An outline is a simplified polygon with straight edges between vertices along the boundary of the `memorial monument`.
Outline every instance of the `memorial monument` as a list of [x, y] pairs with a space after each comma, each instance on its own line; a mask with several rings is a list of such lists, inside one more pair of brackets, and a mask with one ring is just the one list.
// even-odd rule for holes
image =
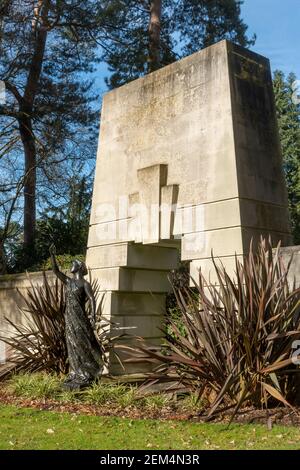
[[[233, 272], [235, 254], [241, 257], [248, 251], [251, 238], [256, 241], [262, 236], [271, 236], [275, 246], [280, 239], [283, 247], [292, 244], [289, 223], [287, 195], [284, 182], [269, 60], [227, 41], [223, 41], [147, 76], [106, 94], [103, 99], [99, 145], [94, 186], [87, 256], [87, 265], [105, 293], [103, 314], [124, 326], [137, 326], [136, 333], [159, 343], [162, 334], [159, 329], [165, 308], [165, 295], [170, 289], [168, 273], [177, 266], [179, 258], [190, 261], [190, 272], [196, 279], [199, 268], [213, 283], [215, 279], [210, 257], [212, 250], [229, 271]], [[110, 372], [121, 373], [120, 366], [116, 363]]]

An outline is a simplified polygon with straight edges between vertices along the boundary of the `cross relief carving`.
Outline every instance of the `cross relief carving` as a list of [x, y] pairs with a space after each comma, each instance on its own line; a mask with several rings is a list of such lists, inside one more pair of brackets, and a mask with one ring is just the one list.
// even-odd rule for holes
[[167, 175], [168, 165], [164, 164], [159, 164], [137, 170], [139, 192], [129, 195], [130, 215], [139, 226], [138, 230], [135, 229], [135, 237], [134, 241], [138, 243], [149, 244], [157, 243], [161, 240], [169, 240], [173, 238], [173, 234], [175, 213], [178, 197], [179, 185], [167, 185]]

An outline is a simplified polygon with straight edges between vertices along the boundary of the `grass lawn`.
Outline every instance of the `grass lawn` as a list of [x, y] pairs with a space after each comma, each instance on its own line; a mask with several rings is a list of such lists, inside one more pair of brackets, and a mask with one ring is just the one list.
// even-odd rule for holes
[[153, 449], [169, 450], [250, 449], [300, 449], [300, 428], [276, 426], [270, 431], [263, 425], [232, 425], [229, 430], [223, 424], [201, 424], [193, 422], [183, 421], [133, 420], [114, 417], [102, 417], [51, 412], [0, 404], [0, 449], [85, 449], [108, 450], [117, 449], [122, 450]]

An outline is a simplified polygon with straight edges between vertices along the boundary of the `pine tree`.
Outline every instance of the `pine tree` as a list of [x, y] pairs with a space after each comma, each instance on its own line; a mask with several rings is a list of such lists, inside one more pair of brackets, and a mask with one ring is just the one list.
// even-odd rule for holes
[[247, 27], [241, 18], [241, 7], [242, 1], [231, 0], [112, 0], [112, 9], [111, 22], [113, 26], [110, 31], [111, 40], [107, 44], [103, 57], [108, 65], [111, 76], [106, 80], [109, 88], [115, 88], [173, 62], [177, 59], [203, 48], [223, 39], [229, 39], [243, 46], [248, 46], [254, 43], [255, 38], [249, 40], [246, 35]]
[[[92, 81], [87, 79], [88, 74], [93, 71], [98, 59], [99, 45], [104, 47], [107, 39], [107, 25], [110, 25], [111, 10], [109, 1], [80, 0], [1, 0], [0, 7], [0, 80], [5, 83], [7, 99], [5, 104], [0, 105], [0, 128], [11, 126], [13, 139], [18, 135], [13, 152], [6, 151], [6, 161], [10, 158], [13, 162], [18, 158], [18, 180], [22, 184], [24, 201], [23, 206], [24, 248], [31, 256], [34, 247], [39, 191], [43, 183], [51, 184], [63, 174], [58, 169], [63, 162], [76, 158], [81, 148], [87, 157], [95, 154], [95, 133], [98, 117], [93, 103], [97, 97], [92, 92]], [[6, 148], [11, 149], [11, 142], [5, 141]], [[7, 179], [7, 175], [1, 171], [1, 178]], [[12, 200], [13, 194], [7, 199]], [[3, 248], [4, 241], [0, 239]]]
[[248, 40], [247, 33], [248, 28], [241, 18], [241, 6], [244, 0], [180, 0], [175, 12], [175, 19], [183, 44], [183, 55], [187, 55], [209, 46], [221, 40], [226, 39], [245, 47], [249, 47], [255, 43], [256, 36]]
[[300, 106], [294, 98], [294, 84], [296, 80], [296, 76], [292, 73], [286, 78], [283, 72], [279, 71], [275, 71], [274, 76], [274, 88], [278, 122], [283, 156], [283, 163], [286, 179], [288, 192], [290, 213], [294, 240], [295, 244], [300, 244]]
[[175, 42], [172, 36], [173, 31], [172, 14], [173, 10], [172, 8], [173, 0], [151, 0], [111, 0], [111, 27], [109, 31], [110, 39], [103, 53], [102, 58], [108, 65], [111, 76], [105, 80], [110, 89], [115, 88], [155, 70], [162, 66], [168, 65], [176, 60], [177, 55], [174, 51], [175, 47]]

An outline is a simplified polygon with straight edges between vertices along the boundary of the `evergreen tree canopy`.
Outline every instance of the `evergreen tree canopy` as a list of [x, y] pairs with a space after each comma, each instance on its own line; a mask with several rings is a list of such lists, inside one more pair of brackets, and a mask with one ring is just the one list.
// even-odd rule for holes
[[[243, 46], [248, 46], [254, 43], [255, 37], [250, 40], [246, 36], [247, 26], [240, 17], [242, 0], [119, 0], [111, 0], [111, 24], [115, 26], [110, 29], [110, 38], [102, 58], [107, 62], [111, 75], [107, 80], [108, 88], [114, 88], [137, 78], [162, 66], [168, 65], [177, 59], [224, 39], [229, 39]], [[151, 35], [149, 43], [149, 34], [152, 18], [151, 13], [155, 7], [160, 14], [160, 40], [156, 45], [158, 49], [159, 63], [153, 64], [151, 58]], [[157, 17], [152, 20], [157, 22]]]
[[[106, 81], [109, 88], [114, 88], [136, 79], [153, 70], [149, 66], [149, 33], [150, 7], [151, 1], [147, 0], [112, 0], [113, 6], [111, 10], [111, 23], [113, 26], [109, 31], [111, 38], [104, 50], [102, 58], [107, 62], [111, 75]], [[172, 17], [173, 10], [172, 5], [175, 2], [171, 0], [163, 0], [164, 7], [162, 11], [160, 39], [160, 49], [159, 53], [161, 66], [167, 65], [175, 61], [177, 56], [174, 50], [176, 43], [172, 36], [174, 29]]]
[[283, 155], [283, 164], [286, 177], [292, 226], [295, 244], [300, 244], [300, 105], [294, 100], [294, 84], [296, 80], [296, 76], [292, 73], [286, 78], [282, 71], [276, 71], [274, 74], [274, 88], [276, 104], [278, 123]]
[[255, 36], [251, 39], [247, 39], [247, 26], [241, 18], [241, 6], [244, 0], [179, 0], [178, 5], [174, 13], [175, 21], [178, 26], [180, 37], [183, 42], [183, 55], [187, 55], [209, 46], [221, 40], [226, 39], [230, 40], [242, 46], [247, 47], [255, 43]]
[[[98, 114], [93, 103], [97, 97], [92, 90], [93, 82], [88, 78], [98, 60], [99, 48], [104, 47], [109, 33], [111, 13], [111, 2], [88, 0], [1, 0], [0, 9], [0, 79], [6, 86], [6, 103], [0, 105], [0, 129], [7, 130], [1, 136], [0, 148], [4, 157], [1, 163], [0, 188], [3, 190], [0, 203], [3, 208], [5, 216], [0, 221], [4, 228], [0, 240], [0, 261], [3, 266], [5, 238], [8, 234], [8, 228], [17, 205], [23, 212], [23, 232], [24, 248], [29, 254], [34, 255], [34, 248], [37, 212], [41, 195], [44, 191], [55, 188], [58, 180], [63, 179], [68, 173], [69, 163], [75, 160], [84, 160], [87, 165], [94, 162]], [[18, 202], [22, 193], [24, 198], [23, 206]]]

